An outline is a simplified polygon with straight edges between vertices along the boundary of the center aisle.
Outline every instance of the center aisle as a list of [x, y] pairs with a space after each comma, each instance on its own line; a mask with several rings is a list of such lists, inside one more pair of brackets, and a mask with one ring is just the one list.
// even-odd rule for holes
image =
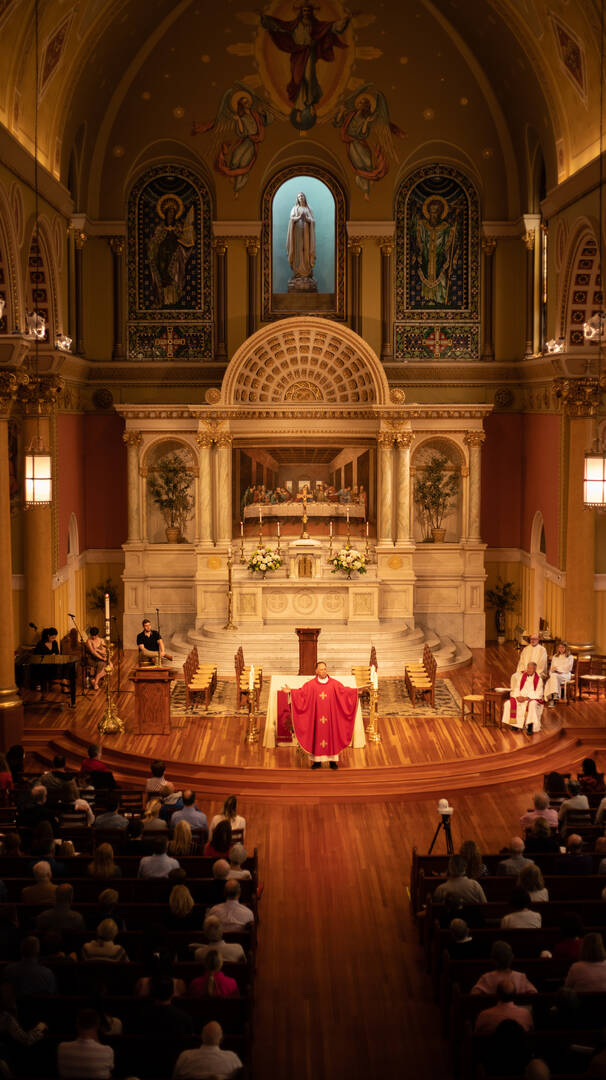
[[[447, 1045], [439, 1035], [439, 1008], [434, 1004], [407, 892], [413, 844], [426, 853], [437, 822], [436, 801], [285, 807], [256, 803], [249, 807], [250, 832], [260, 853], [260, 878], [265, 881], [265, 892], [259, 908], [259, 958], [255, 1013], [253, 1057], [255, 1077], [300, 1080], [365, 1080], [414, 1071], [415, 1080], [448, 1080], [452, 1076]], [[500, 850], [519, 829], [519, 821], [539, 780], [538, 776], [521, 791], [454, 798], [453, 838], [456, 850], [464, 839], [474, 838], [484, 850]], [[444, 851], [440, 837], [436, 851]]]

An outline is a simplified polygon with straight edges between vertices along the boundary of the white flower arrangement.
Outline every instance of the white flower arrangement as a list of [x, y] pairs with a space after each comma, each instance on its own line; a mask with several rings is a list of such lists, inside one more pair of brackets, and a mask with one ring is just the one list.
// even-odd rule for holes
[[330, 561], [333, 567], [332, 573], [336, 573], [340, 571], [346, 572], [349, 577], [354, 570], [363, 575], [367, 572], [366, 567], [366, 557], [355, 548], [345, 547], [338, 552]]
[[273, 549], [266, 547], [260, 547], [253, 552], [248, 563], [248, 569], [252, 572], [259, 572], [264, 574], [269, 571], [275, 571], [281, 566], [282, 560], [280, 556]]

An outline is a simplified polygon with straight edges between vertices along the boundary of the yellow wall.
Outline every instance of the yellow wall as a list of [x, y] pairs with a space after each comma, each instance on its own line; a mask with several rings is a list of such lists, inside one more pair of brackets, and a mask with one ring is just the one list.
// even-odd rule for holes
[[594, 596], [594, 610], [596, 651], [606, 655], [606, 591], [595, 591]]
[[[122, 569], [121, 564], [106, 562], [108, 563], [87, 563], [85, 567], [85, 586], [84, 591], [86, 595], [93, 588], [103, 583], [109, 578], [117, 592], [118, 600], [117, 608], [113, 609], [111, 614], [117, 617], [117, 626], [121, 628], [124, 608], [123, 584], [121, 579]], [[94, 611], [88, 607], [85, 594], [84, 602], [86, 606], [85, 626], [92, 624], [99, 626], [102, 637], [104, 635], [104, 616], [102, 611], [98, 610]]]
[[59, 641], [66, 634], [71, 627], [71, 621], [68, 617], [68, 612], [70, 607], [69, 600], [69, 584], [67, 580], [63, 580], [53, 591], [53, 623], [59, 633]]
[[[516, 589], [520, 592], [520, 578], [521, 564], [517, 562], [492, 562], [487, 560], [485, 566], [487, 577], [485, 585], [485, 589], [495, 589], [499, 576], [503, 582], [513, 582]], [[514, 628], [521, 620], [521, 615], [519, 611], [507, 611], [506, 616], [506, 638], [511, 640], [514, 636]], [[496, 637], [496, 632], [494, 618], [494, 609], [487, 607], [487, 639], [493, 641]]]
[[546, 578], [545, 582], [544, 605], [545, 609], [543, 617], [547, 619], [550, 630], [553, 637], [564, 637], [565, 631], [565, 600], [566, 594], [564, 589], [554, 582]]

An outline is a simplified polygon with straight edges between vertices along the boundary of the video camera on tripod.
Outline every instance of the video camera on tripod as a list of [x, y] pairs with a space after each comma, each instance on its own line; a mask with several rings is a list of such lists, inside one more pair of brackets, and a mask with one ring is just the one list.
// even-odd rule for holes
[[453, 845], [450, 821], [455, 809], [449, 805], [448, 799], [444, 798], [438, 799], [437, 812], [441, 817], [434, 834], [428, 854], [431, 854], [441, 829], [444, 831], [446, 842], [446, 850], [449, 855], [455, 854]]

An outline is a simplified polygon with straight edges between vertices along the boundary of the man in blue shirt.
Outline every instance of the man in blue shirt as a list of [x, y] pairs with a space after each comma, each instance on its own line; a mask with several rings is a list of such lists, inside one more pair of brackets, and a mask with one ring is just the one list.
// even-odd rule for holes
[[192, 830], [199, 830], [201, 834], [201, 838], [205, 844], [208, 838], [208, 824], [206, 815], [195, 806], [196, 794], [190, 789], [186, 789], [183, 793], [183, 808], [172, 815], [171, 824], [172, 830], [177, 825], [179, 821], [186, 821], [190, 826]]

